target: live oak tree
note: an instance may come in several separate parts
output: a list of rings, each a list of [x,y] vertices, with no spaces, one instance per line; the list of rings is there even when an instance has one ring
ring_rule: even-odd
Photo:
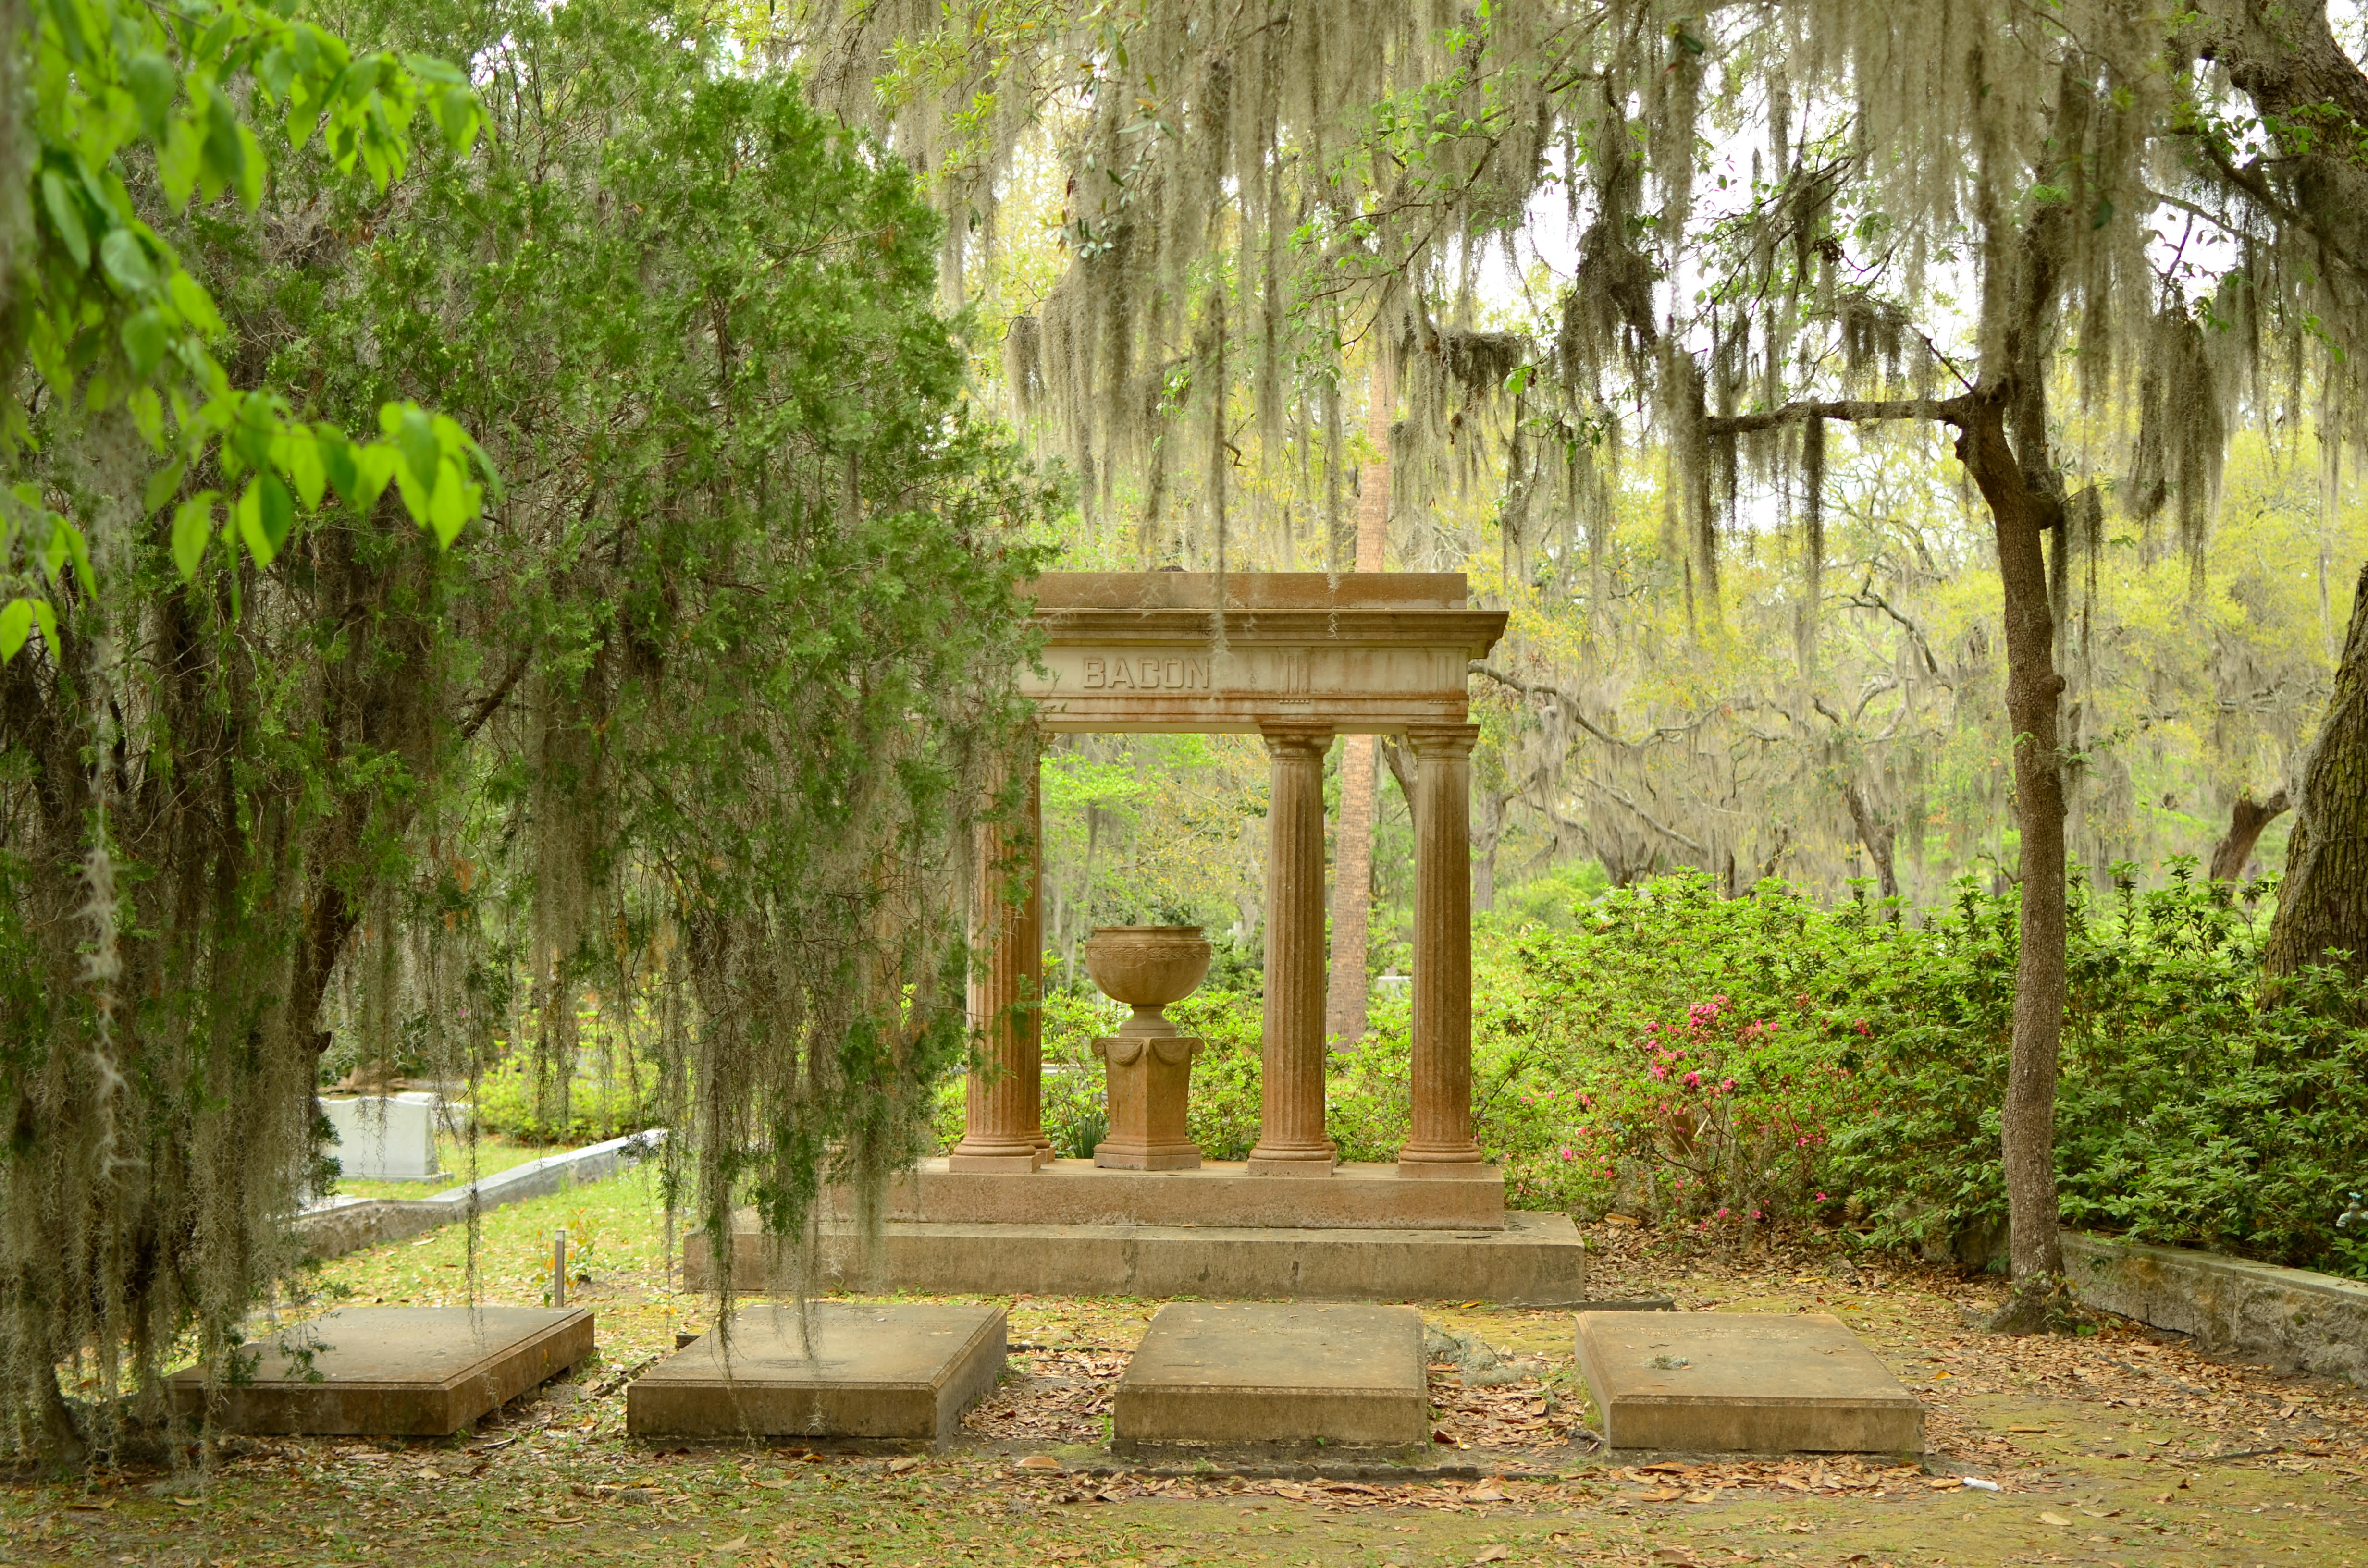
[[[1025,626],[1016,596],[1059,498],[963,406],[961,329],[932,306],[938,226],[902,166],[811,110],[787,75],[750,68],[699,13],[651,0],[359,7],[338,17],[345,37],[475,63],[474,142],[418,150],[384,187],[343,176],[335,145],[283,149],[250,204],[204,199],[184,211],[149,164],[127,155],[118,193],[216,303],[229,384],[277,386],[307,430],[371,428],[391,404],[393,487],[289,459],[287,483],[317,510],[236,517],[228,549],[178,527],[176,506],[266,472],[235,443],[160,456],[138,428],[90,408],[87,435],[25,449],[26,472],[58,513],[113,518],[112,553],[50,594],[58,637],[0,667],[0,1418],[21,1445],[118,1450],[162,1416],[157,1374],[189,1343],[216,1385],[252,1361],[240,1325],[296,1262],[284,1221],[316,1173],[313,1088],[335,1024],[370,1059],[464,1077],[516,1040],[564,1099],[587,986],[663,1065],[672,1193],[731,1258],[729,1214],[752,1203],[796,1262],[821,1182],[841,1176],[870,1194],[920,1146],[931,1086],[964,1056],[965,895],[991,756],[1008,739]],[[483,515],[442,539],[440,424],[416,430],[402,411],[433,402],[484,489]]]
[[[1010,379],[1075,463],[1102,519],[1129,496],[1144,543],[1223,567],[1249,440],[1306,473],[1301,517],[1337,567],[1344,355],[1387,355],[1406,384],[1398,510],[1470,470],[1483,432],[1503,442],[1506,528],[1566,573],[1602,558],[1611,478],[1639,455],[1666,462],[1667,534],[1709,623],[1731,534],[1773,500],[1803,535],[1803,602],[1817,615],[1825,478],[1837,426],[1911,444],[1941,434],[1990,519],[2002,603],[2022,937],[2003,1132],[2018,1296],[2008,1323],[2044,1322],[2059,1269],[2051,1123],[2065,983],[2066,767],[2096,737],[2066,729],[2061,644],[2071,585],[2114,526],[2165,534],[2201,568],[2230,430],[2311,418],[2330,472],[2362,431],[2368,88],[2319,9],[2220,0],[2188,7],[2124,0],[1912,6],[1805,0],[1711,8],[1644,0],[1539,0],[1467,10],[1334,0],[1154,1],[1121,10],[1021,0],[951,11],[910,0],[857,6],[815,0],[766,36],[809,64],[824,99],[882,131],[927,175],[951,222],[939,272],[957,286],[992,254],[1000,179],[1027,157],[1058,160],[1067,272],[1008,341]],[[2280,943],[2323,953],[2368,904],[2360,879],[2356,637],[2300,805],[2304,846],[2283,892]],[[1540,218],[1548,192],[1567,215],[1577,263],[1543,341],[1486,329],[1474,294],[1482,253]],[[1418,525],[1401,544],[1406,565],[1430,564]]]

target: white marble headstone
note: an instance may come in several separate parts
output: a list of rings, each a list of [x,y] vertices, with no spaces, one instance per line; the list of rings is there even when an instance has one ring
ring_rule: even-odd
[[[342,1175],[354,1179],[424,1179],[440,1175],[435,1144],[438,1096],[426,1092],[406,1092],[389,1096],[359,1096],[324,1099],[322,1104],[336,1131],[337,1142],[330,1153],[338,1160]]]

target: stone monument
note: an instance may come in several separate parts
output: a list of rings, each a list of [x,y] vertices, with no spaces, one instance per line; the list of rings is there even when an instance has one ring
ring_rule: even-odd
[[[967,1085],[963,1134],[946,1158],[925,1161],[890,1194],[882,1282],[908,1290],[1406,1300],[1480,1298],[1544,1306],[1581,1301],[1582,1246],[1567,1216],[1507,1212],[1501,1172],[1486,1162],[1472,1128],[1469,778],[1476,726],[1469,721],[1468,667],[1502,636],[1506,612],[1469,608],[1461,574],[1047,574],[1034,585],[1042,660],[1018,675],[1036,710],[1035,737],[1001,763],[1033,783],[1042,736],[1066,731],[1257,733],[1269,758],[1260,1131],[1246,1163],[1204,1161],[1184,1130],[1190,1052],[1142,1012],[1100,1049],[1110,1085],[1110,1131],[1092,1160],[1056,1160],[1042,1126],[1038,1003],[1043,979],[1039,790],[1027,789],[1019,819],[982,827],[975,943],[987,956],[973,977],[969,1009],[983,1043]],[[1403,735],[1415,759],[1416,876],[1409,1136],[1388,1163],[1342,1163],[1326,1128],[1326,752],[1335,736],[1357,733]],[[752,1225],[734,1242],[739,1278],[763,1278],[765,1250]],[[861,1249],[844,1222],[824,1241],[852,1278]],[[688,1278],[705,1275],[704,1237],[686,1244]]]

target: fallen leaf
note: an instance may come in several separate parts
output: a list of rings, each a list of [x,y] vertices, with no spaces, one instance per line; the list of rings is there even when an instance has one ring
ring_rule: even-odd
[[[793,1482],[784,1479],[758,1479],[752,1483],[757,1487],[769,1489],[785,1489],[794,1485]]]
[[[2012,1434],[2044,1435],[2049,1429],[2044,1426],[2010,1426],[2005,1429]]]
[[[1036,1471],[1060,1471],[1064,1468],[1059,1460],[1049,1455],[1036,1454],[1027,1456],[1018,1460],[1016,1468]]]
[[[185,1507],[198,1507],[202,1506],[201,1499],[182,1497],[173,1497],[168,1500],[175,1505]]]
[[[1640,1500],[1655,1502],[1662,1502],[1677,1500],[1684,1494],[1678,1488],[1655,1488],[1639,1494]]]
[[[746,1533],[730,1540],[711,1549],[712,1552],[719,1554],[745,1550],[749,1545],[749,1538]]]
[[[1497,1562],[1508,1560],[1510,1555],[1509,1548],[1502,1544],[1492,1544],[1483,1549],[1473,1561],[1475,1564]]]
[[[2044,1511],[2037,1516],[2041,1522],[2054,1527],[2068,1527],[2071,1521],[2065,1517],[2053,1512]]]
[[[888,1472],[894,1474],[905,1472],[917,1467],[921,1461],[917,1457],[905,1456],[892,1459],[887,1462],[886,1469]]]
[[[1463,1494],[1465,1501],[1480,1503],[1508,1501],[1508,1495],[1493,1485],[1484,1482]]]
[[[1930,1488],[1936,1491],[1944,1490],[1962,1489],[1961,1478],[1951,1476],[1928,1478],[1927,1483]]]

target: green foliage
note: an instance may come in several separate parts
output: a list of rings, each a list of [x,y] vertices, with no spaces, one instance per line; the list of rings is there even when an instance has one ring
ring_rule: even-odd
[[[1922,924],[1865,901],[1821,911],[1772,881],[1742,900],[1718,898],[1705,877],[1686,875],[1614,892],[1582,911],[1575,931],[1528,930],[1491,956],[1475,1057],[1480,1136],[1525,1203],[1633,1210],[1714,1225],[1760,1218],[1859,1217],[1872,1240],[1986,1260],[2005,1216],[1998,1122],[2011,1028],[2017,900],[1964,887],[1954,906]],[[2180,866],[2166,887],[2142,894],[2122,867],[2117,895],[2099,905],[2075,893],[2057,1134],[2058,1172],[2066,1222],[2341,1272],[2368,1273],[2368,1248],[2335,1229],[2339,1192],[2368,1162],[2368,1029],[2330,1020],[2364,1016],[2331,973],[2266,1004],[2260,990],[2258,886],[2242,898]]]
[[[238,364],[304,394],[304,419],[355,429],[431,401],[454,425],[399,415],[381,426],[403,465],[449,460],[464,428],[510,482],[456,550],[434,531],[443,481],[401,468],[368,512],[325,506],[294,547],[243,551],[187,580],[169,523],[131,529],[100,597],[57,601],[61,660],[14,659],[0,679],[0,1123],[17,1130],[0,1160],[0,1417],[23,1443],[69,1449],[100,1426],[64,1403],[53,1370],[80,1353],[146,1387],[183,1335],[225,1376],[247,1311],[287,1264],[283,1225],[312,1150],[311,1095],[333,1021],[359,1058],[472,1077],[516,1040],[552,1131],[621,1113],[575,1101],[579,994],[635,997],[636,1050],[655,1056],[671,1201],[718,1233],[740,1203],[791,1234],[827,1178],[871,1190],[925,1139],[930,1089],[964,1053],[962,909],[974,819],[1017,712],[1009,683],[1029,654],[1018,596],[1061,498],[965,408],[962,329],[934,311],[937,225],[901,165],[812,112],[786,76],[747,70],[696,14],[654,0],[382,6],[354,18],[356,35],[477,62],[486,135],[415,157],[379,198],[356,190],[318,139],[287,159],[258,207],[143,208],[219,301]],[[287,516],[264,488],[251,515],[267,542]],[[83,676],[99,648],[116,660],[99,701]],[[188,481],[228,494],[222,462]],[[94,833],[108,853],[76,877]]]
[[[531,1064],[519,1057],[482,1074],[471,1089],[475,1124],[482,1131],[521,1143],[575,1147],[661,1125],[664,1118],[657,1093],[662,1080],[656,1062],[644,1062],[639,1074],[601,1074],[589,1062],[580,1071],[564,1101],[542,1091]]]
[[[87,535],[94,517],[157,512],[199,483],[173,510],[173,560],[183,578],[193,578],[216,539],[231,566],[240,548],[266,567],[327,494],[363,516],[393,482],[413,518],[448,545],[478,512],[494,471],[458,424],[404,401],[376,411],[381,438],[297,417],[287,396],[268,387],[239,390],[215,351],[226,329],[213,296],[155,225],[165,214],[232,196],[245,213],[259,209],[274,162],[313,148],[339,176],[362,171],[381,194],[410,164],[410,125],[425,108],[452,148],[468,149],[483,124],[478,99],[460,70],[434,57],[383,51],[360,53],[287,5],[221,0],[141,5],[117,0],[55,0],[30,8],[27,233],[0,244],[12,305],[0,318],[0,361],[12,391],[0,403],[0,462],[14,480],[0,499],[0,663],[12,659],[37,627],[53,662],[63,659],[56,601],[70,562],[85,596],[97,588]],[[112,411],[128,419],[156,471],[113,498],[71,494],[40,459]]]

